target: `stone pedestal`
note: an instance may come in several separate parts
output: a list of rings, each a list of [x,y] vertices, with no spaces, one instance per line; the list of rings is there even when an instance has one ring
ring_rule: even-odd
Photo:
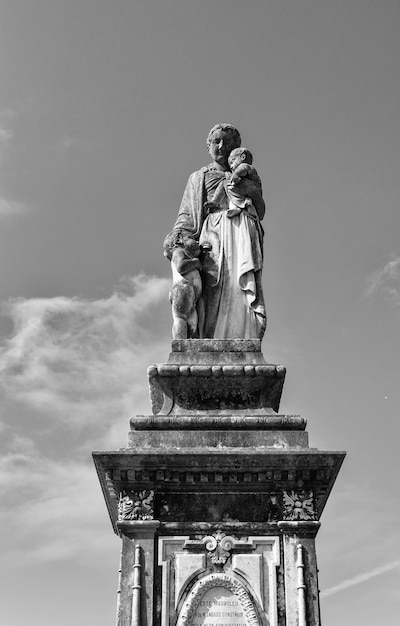
[[[240,626],[250,624],[268,626],[312,626],[320,624],[315,539],[320,524],[319,519],[346,453],[321,451],[309,447],[305,420],[297,416],[280,415],[278,411],[285,375],[285,368],[264,362],[259,341],[183,340],[173,342],[168,363],[151,366],[148,372],[153,415],[131,418],[128,447],[117,451],[93,453],[96,466],[113,527],[123,541],[117,619],[117,626]]]

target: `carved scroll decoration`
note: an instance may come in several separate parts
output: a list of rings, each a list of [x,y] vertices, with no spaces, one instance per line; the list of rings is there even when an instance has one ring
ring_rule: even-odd
[[[203,542],[204,543],[211,561],[216,565],[224,565],[229,557],[235,543],[235,539],[219,531],[210,536],[204,537]]]

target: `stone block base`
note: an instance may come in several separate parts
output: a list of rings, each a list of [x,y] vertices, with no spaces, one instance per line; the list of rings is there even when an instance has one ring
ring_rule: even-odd
[[[148,373],[153,415],[134,416],[130,421],[128,447],[115,451],[92,453],[113,527],[122,540],[117,626],[320,626],[315,540],[320,517],[345,455],[341,452],[327,452],[309,448],[305,418],[277,414],[285,375],[285,368],[267,363],[261,353],[259,341],[182,340],[173,342],[168,363],[150,366]]]

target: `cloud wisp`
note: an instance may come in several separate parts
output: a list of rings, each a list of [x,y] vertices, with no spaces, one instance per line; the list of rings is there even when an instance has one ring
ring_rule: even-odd
[[[78,558],[82,555],[84,559],[96,559],[101,550],[104,532],[104,522],[108,519],[93,466],[73,458],[68,461],[49,458],[40,453],[32,440],[17,436],[12,439],[9,451],[0,458],[0,492],[3,504],[0,514],[0,523],[4,531],[0,539],[0,545],[3,561],[11,568],[18,568],[22,563],[47,562]]]
[[[0,197],[0,217],[4,217],[13,216],[23,215],[27,211],[27,207],[23,204],[19,202],[9,199],[3,196],[4,197]]]
[[[320,597],[323,598],[328,597],[335,594],[340,592],[346,590],[351,587],[362,583],[400,567],[400,560],[397,560],[382,566],[373,569],[349,579],[345,580],[341,583],[325,590],[321,590]]]
[[[14,200],[10,199],[4,191],[3,181],[0,179],[0,218],[16,216],[26,213],[27,207],[23,204]],[[13,131],[0,125],[0,164],[5,159],[7,150],[14,136]],[[0,111],[0,118],[6,116],[5,113]]]
[[[86,559],[96,559],[103,553],[104,527],[107,516],[90,453],[92,449],[115,449],[125,444],[131,414],[150,410],[146,377],[146,368],[169,351],[170,331],[168,297],[169,279],[138,276],[129,279],[108,298],[93,300],[63,297],[13,300],[4,305],[4,312],[11,317],[15,327],[12,335],[0,344],[0,392],[5,400],[3,447],[7,447],[0,458],[0,494],[4,506],[0,514],[0,525],[13,530],[11,536],[1,538],[1,552],[7,563],[14,567],[23,562],[52,561],[79,557],[82,552]],[[164,309],[169,315],[163,318]]]
[[[367,288],[365,292],[366,297],[370,297],[381,290],[389,300],[396,306],[400,306],[400,256],[394,256],[391,260],[387,262],[385,266],[372,274],[367,279]]]
[[[8,399],[20,401],[50,417],[65,418],[75,429],[107,418],[108,422],[122,410],[129,411],[146,396],[145,373],[154,353],[160,346],[151,328],[151,323],[161,302],[167,302],[169,281],[165,279],[140,276],[125,281],[125,290],[117,290],[108,298],[92,300],[62,297],[12,300],[5,305],[4,312],[14,321],[14,334],[0,346],[0,386]]]

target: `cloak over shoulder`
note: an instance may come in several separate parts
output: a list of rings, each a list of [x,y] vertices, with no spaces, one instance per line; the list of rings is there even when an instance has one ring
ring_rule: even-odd
[[[199,239],[203,223],[205,218],[205,214],[203,206],[206,199],[205,184],[205,173],[208,168],[204,168],[195,172],[190,176],[184,192],[181,204],[173,230],[177,230],[182,229],[186,230],[197,240]]]

